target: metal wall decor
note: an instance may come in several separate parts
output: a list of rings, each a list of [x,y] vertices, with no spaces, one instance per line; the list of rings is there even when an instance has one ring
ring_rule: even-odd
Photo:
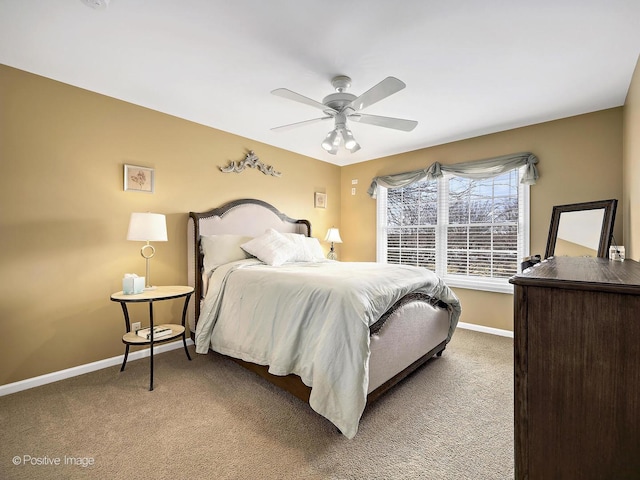
[[[235,162],[231,161],[229,163],[226,167],[219,167],[222,172],[227,173],[235,172],[236,173],[240,173],[246,169],[244,168],[254,168],[260,170],[263,174],[278,177],[282,176],[281,172],[275,171],[273,166],[266,165],[260,161],[253,151],[249,151],[244,160]]]

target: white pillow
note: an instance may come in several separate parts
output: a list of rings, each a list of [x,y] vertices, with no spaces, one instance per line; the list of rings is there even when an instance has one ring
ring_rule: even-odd
[[[312,254],[305,241],[305,236],[301,234],[289,233],[283,233],[284,236],[291,241],[294,247],[294,251],[292,257],[291,255],[290,261],[295,262],[310,262],[314,260]]]
[[[307,237],[301,234],[287,233],[282,234],[290,240],[291,240],[295,247],[294,253],[290,259],[290,261],[297,262],[312,262],[324,259],[324,254],[318,240],[312,237]]]
[[[318,239],[314,237],[304,237],[305,242],[308,249],[314,262],[315,261],[325,260],[324,252],[322,248]]]
[[[290,260],[295,253],[295,249],[292,241],[288,239],[282,234],[273,229],[269,229],[264,234],[249,241],[241,245],[241,248],[248,253],[256,257],[263,262],[272,266],[279,266]]]
[[[220,265],[234,261],[246,259],[248,256],[245,251],[240,246],[253,238],[249,236],[233,235],[227,234],[225,235],[200,236],[200,243],[203,255],[204,272],[208,274],[215,268]]]

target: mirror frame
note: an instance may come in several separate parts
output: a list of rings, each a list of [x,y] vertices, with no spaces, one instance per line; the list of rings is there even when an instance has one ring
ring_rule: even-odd
[[[561,213],[587,210],[604,209],[604,213],[597,256],[601,258],[607,258],[612,237],[617,205],[617,199],[605,200],[554,206],[553,208],[548,239],[544,258],[548,258],[554,255]]]

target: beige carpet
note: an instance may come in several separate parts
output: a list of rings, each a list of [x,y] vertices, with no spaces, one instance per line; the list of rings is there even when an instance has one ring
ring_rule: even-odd
[[[302,402],[218,355],[194,355],[191,363],[180,349],[156,356],[155,391],[148,392],[148,358],[132,362],[122,374],[114,367],[0,398],[0,479],[139,479],[455,479],[492,480],[513,478],[513,367],[511,339],[458,329],[442,357],[431,361],[364,412],[358,435],[350,441]]]

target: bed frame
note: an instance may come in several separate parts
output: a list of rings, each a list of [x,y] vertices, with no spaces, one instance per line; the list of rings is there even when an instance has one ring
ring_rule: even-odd
[[[446,347],[450,322],[450,313],[446,308],[423,296],[412,296],[401,300],[384,315],[384,325],[371,338],[371,351],[369,369],[369,386],[367,404],[371,403],[434,356],[440,356]],[[245,235],[257,237],[270,227],[282,232],[300,233],[311,237],[311,226],[309,221],[290,218],[268,203],[255,199],[241,199],[202,213],[190,212],[188,224],[188,283],[195,288],[195,301],[191,302],[188,317],[193,340],[203,295],[203,283],[202,274],[203,259],[199,246],[200,235],[232,234]],[[305,385],[297,375],[277,376],[268,373],[268,366],[258,365],[231,357],[227,357],[308,403],[311,388]]]

